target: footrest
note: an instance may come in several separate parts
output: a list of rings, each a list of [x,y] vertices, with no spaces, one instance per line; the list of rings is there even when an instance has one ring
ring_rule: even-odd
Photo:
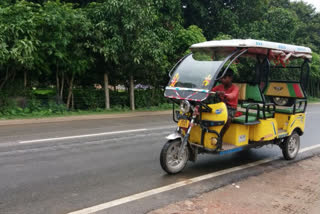
[[[224,142],[222,145],[222,149],[224,150],[228,150],[233,149],[238,147],[232,144],[226,143]]]

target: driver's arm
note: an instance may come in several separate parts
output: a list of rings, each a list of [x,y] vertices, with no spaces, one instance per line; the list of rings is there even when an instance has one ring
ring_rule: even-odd
[[[234,86],[232,91],[229,93],[225,94],[225,96],[227,100],[231,100],[236,99],[239,95],[239,88],[236,86]]]
[[[213,87],[211,90],[212,92],[216,92],[221,90],[221,85],[220,85]]]

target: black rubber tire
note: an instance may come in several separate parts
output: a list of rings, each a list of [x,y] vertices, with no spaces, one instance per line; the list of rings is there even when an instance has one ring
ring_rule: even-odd
[[[282,151],[283,155],[286,160],[291,160],[295,159],[298,153],[299,153],[300,145],[300,136],[297,132],[293,132],[283,143],[282,147]],[[291,152],[290,151],[290,146],[291,140],[296,140],[297,143],[296,146],[297,147],[293,153]],[[296,139],[293,139],[294,138]]]
[[[179,139],[171,141],[166,142],[166,143],[163,147],[160,154],[160,164],[163,170],[169,174],[176,174],[182,171],[185,167],[186,166],[189,159],[189,155],[190,153],[188,148],[186,148],[186,159],[185,163],[183,163],[181,167],[175,170],[173,170],[170,166],[169,167],[167,163],[168,153],[169,149],[174,145],[180,146],[181,142],[181,140]]]
[[[280,98],[280,97],[272,97],[272,102],[277,105],[280,106],[292,106],[294,103],[294,99],[292,98],[282,98],[283,99],[287,99],[287,101],[283,103],[280,102],[282,101],[277,101],[278,98]]]

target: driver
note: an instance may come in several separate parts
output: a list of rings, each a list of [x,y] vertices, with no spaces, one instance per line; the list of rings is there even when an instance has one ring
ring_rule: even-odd
[[[223,83],[211,89],[212,92],[216,92],[219,97],[220,97],[221,101],[225,103],[227,107],[228,111],[228,119],[225,125],[220,132],[221,140],[222,141],[222,138],[230,126],[231,122],[235,115],[237,109],[239,93],[239,89],[236,85],[232,83],[233,79],[233,75],[234,73],[232,69],[228,68],[228,69],[225,74],[221,79],[220,82]],[[222,144],[222,142],[219,142],[221,143],[217,145],[221,148]]]

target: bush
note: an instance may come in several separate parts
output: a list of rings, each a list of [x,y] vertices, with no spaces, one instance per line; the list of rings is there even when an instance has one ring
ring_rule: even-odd
[[[24,96],[10,96],[4,92],[0,94],[0,116],[23,116],[27,115],[46,116],[65,113],[67,110],[65,104],[57,104],[55,90],[38,89],[32,91],[24,92]],[[99,112],[105,111],[105,99],[104,90],[86,89],[74,89],[74,105],[76,110],[93,110]],[[156,110],[163,109],[167,109],[171,107],[167,100],[163,95],[163,90],[152,91],[151,89],[146,90],[140,89],[135,91],[135,103],[137,109]],[[129,111],[130,102],[128,92],[125,91],[121,92],[110,91],[110,98],[111,110],[116,111]],[[22,106],[20,100],[24,100],[23,105]]]
[[[105,99],[104,90],[86,89],[75,89],[74,94],[75,108],[85,110],[94,110],[99,108],[104,109],[105,107]],[[135,102],[136,108],[149,108],[153,106],[159,106],[164,103],[168,103],[167,99],[163,95],[163,91],[159,90],[155,92],[153,99],[152,98],[152,90],[148,89],[149,90],[135,90]],[[112,109],[124,109],[130,107],[130,101],[129,97],[128,92],[124,91],[125,92],[110,91],[110,103]]]
[[[104,94],[103,90],[87,89],[75,89],[73,90],[74,98],[74,103],[75,109],[83,109],[90,110],[100,108],[104,108]]]

